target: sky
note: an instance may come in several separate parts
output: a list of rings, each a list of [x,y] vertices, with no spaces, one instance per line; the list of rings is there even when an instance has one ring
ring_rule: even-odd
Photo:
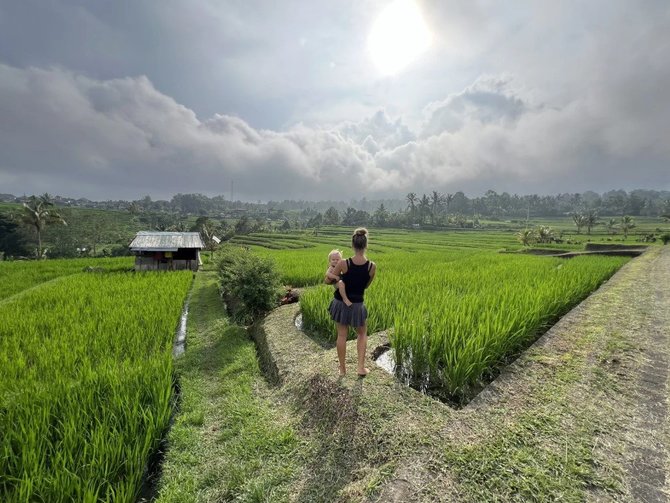
[[[176,193],[220,194],[246,200],[395,198],[434,190],[479,195],[487,190],[546,194],[617,189],[670,189],[670,3],[665,0],[516,1],[390,0],[313,1],[199,0],[0,0],[0,193],[48,193],[95,199],[169,198]]]

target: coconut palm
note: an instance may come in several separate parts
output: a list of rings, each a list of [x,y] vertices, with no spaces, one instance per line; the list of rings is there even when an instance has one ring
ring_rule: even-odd
[[[577,233],[580,234],[583,227],[586,226],[586,220],[585,216],[581,213],[573,213],[572,216],[574,222],[577,228]]]
[[[417,198],[416,194],[412,192],[411,192],[407,194],[406,199],[408,203],[408,208],[410,211],[411,217],[413,222],[416,211],[416,204],[418,199]]]
[[[544,226],[539,226],[535,231],[536,236],[538,243],[550,243],[555,240],[555,236],[554,231],[550,227]]]
[[[610,218],[606,225],[608,233],[615,235],[618,231],[617,226],[618,228],[619,222],[616,218]]]
[[[529,246],[536,241],[536,235],[534,231],[530,229],[526,229],[517,233],[517,239],[521,242],[523,246]]]
[[[46,193],[39,197],[33,195],[29,199],[28,203],[23,202],[23,213],[21,216],[21,222],[30,227],[35,229],[37,237],[37,255],[38,259],[43,258],[42,245],[42,241],[41,234],[48,224],[54,223],[67,224],[60,214],[51,208],[54,206],[50,195]]]
[[[628,233],[631,229],[635,227],[636,225],[632,216],[631,216],[626,215],[622,217],[620,226],[624,234],[624,238],[627,238]]]
[[[593,210],[589,210],[583,215],[584,219],[584,224],[587,228],[587,234],[590,235],[592,227],[598,224],[598,216],[597,211]]]
[[[426,194],[423,195],[419,202],[419,212],[421,219],[421,223],[424,223],[427,216],[430,215],[430,200]]]
[[[446,210],[447,214],[449,211],[449,207],[454,198],[454,194],[448,193],[444,195],[445,212]]]
[[[436,218],[439,213],[441,208],[443,204],[444,196],[437,191],[433,191],[431,197],[431,223],[435,225]]]

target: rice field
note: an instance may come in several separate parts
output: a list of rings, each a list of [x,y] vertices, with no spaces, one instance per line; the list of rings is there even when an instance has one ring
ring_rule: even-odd
[[[101,273],[75,273],[16,294],[0,303],[0,470],[0,501],[9,503],[34,501],[61,502],[136,501],[149,456],[165,433],[173,407],[173,387],[172,346],[175,329],[192,276],[190,272],[177,272],[166,274],[105,272]],[[42,282],[60,270],[64,274],[81,266],[72,262],[65,267],[48,260],[55,268],[45,268]],[[108,263],[112,268],[126,264],[121,260]],[[37,277],[24,281],[24,287],[38,282]],[[0,264],[0,272],[6,276],[5,264]]]
[[[378,277],[366,294],[369,333],[388,329],[395,360],[404,377],[413,383],[453,400],[462,400],[498,367],[531,343],[543,332],[618,270],[629,259],[618,257],[581,257],[568,260],[519,254],[499,254],[498,250],[520,248],[516,238],[508,232],[438,232],[386,231],[378,232],[372,230],[368,257],[377,263]],[[335,327],[326,310],[333,294],[333,288],[322,284],[327,254],[333,247],[339,247],[349,254],[349,235],[347,230],[332,230],[317,237],[304,237],[315,247],[302,250],[270,250],[255,246],[257,253],[272,255],[282,272],[285,282],[295,286],[320,285],[306,291],[300,299],[304,325],[307,330],[335,339]],[[560,246],[574,249],[578,246]]]
[[[81,272],[86,267],[90,267],[112,271],[133,268],[133,257],[120,257],[118,258],[98,258],[64,259],[37,261],[13,261],[0,263],[0,300],[10,297],[15,294],[27,289],[48,281],[64,276]]]

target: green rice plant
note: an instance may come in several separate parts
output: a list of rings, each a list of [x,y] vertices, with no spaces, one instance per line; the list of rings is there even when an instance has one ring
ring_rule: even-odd
[[[86,267],[90,267],[112,271],[131,268],[133,264],[133,257],[121,257],[117,258],[104,258],[60,259],[37,261],[0,261],[0,300],[7,298],[29,288],[60,277],[81,272]]]
[[[397,364],[411,380],[439,388],[452,397],[462,397],[497,366],[532,342],[541,333],[614,273],[628,259],[617,257],[582,257],[569,260],[529,256],[504,255],[488,252],[454,252],[437,254],[429,250],[413,253],[382,254],[377,261],[379,276],[366,294],[366,303],[369,312],[368,327],[369,332],[392,328],[391,342]],[[308,291],[300,298],[304,327],[335,339],[335,327],[328,314],[327,307],[333,294],[333,288],[320,287]]]
[[[369,332],[393,328],[391,340],[396,360],[409,379],[440,389],[452,397],[464,396],[510,357],[530,344],[535,338],[615,272],[628,259],[611,257],[587,257],[564,260],[554,258],[495,253],[502,248],[518,249],[514,228],[504,230],[478,231],[419,232],[395,229],[372,230],[368,256],[377,263],[378,278],[366,294]],[[273,257],[281,272],[284,283],[296,286],[321,285],[304,292],[300,300],[304,328],[335,340],[336,329],[326,310],[333,296],[333,287],[322,285],[328,253],[332,248],[341,248],[348,257],[351,229],[330,227],[321,229],[318,237],[301,234],[288,234],[275,238],[270,234],[261,235],[262,246],[252,246],[255,253]],[[316,247],[307,249],[270,249],[289,239],[313,243]],[[541,245],[573,249],[581,245]]]
[[[27,291],[0,304],[0,475],[0,502],[44,501],[53,502],[79,501],[86,502],[109,501],[130,502],[136,500],[149,455],[156,447],[168,424],[172,408],[172,342],[185,296],[192,280],[191,272],[135,273],[76,274]]]

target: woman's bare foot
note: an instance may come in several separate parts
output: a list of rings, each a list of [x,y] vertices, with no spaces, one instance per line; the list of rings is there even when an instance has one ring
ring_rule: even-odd
[[[346,299],[348,300],[344,300],[345,305],[348,305],[346,306],[351,307],[353,304],[350,300]]]
[[[344,377],[346,374],[346,369],[341,367],[339,369],[339,375],[340,377]]]
[[[359,369],[358,372],[358,376],[361,377],[365,377],[370,371],[369,369],[365,368],[361,369],[363,370]]]

